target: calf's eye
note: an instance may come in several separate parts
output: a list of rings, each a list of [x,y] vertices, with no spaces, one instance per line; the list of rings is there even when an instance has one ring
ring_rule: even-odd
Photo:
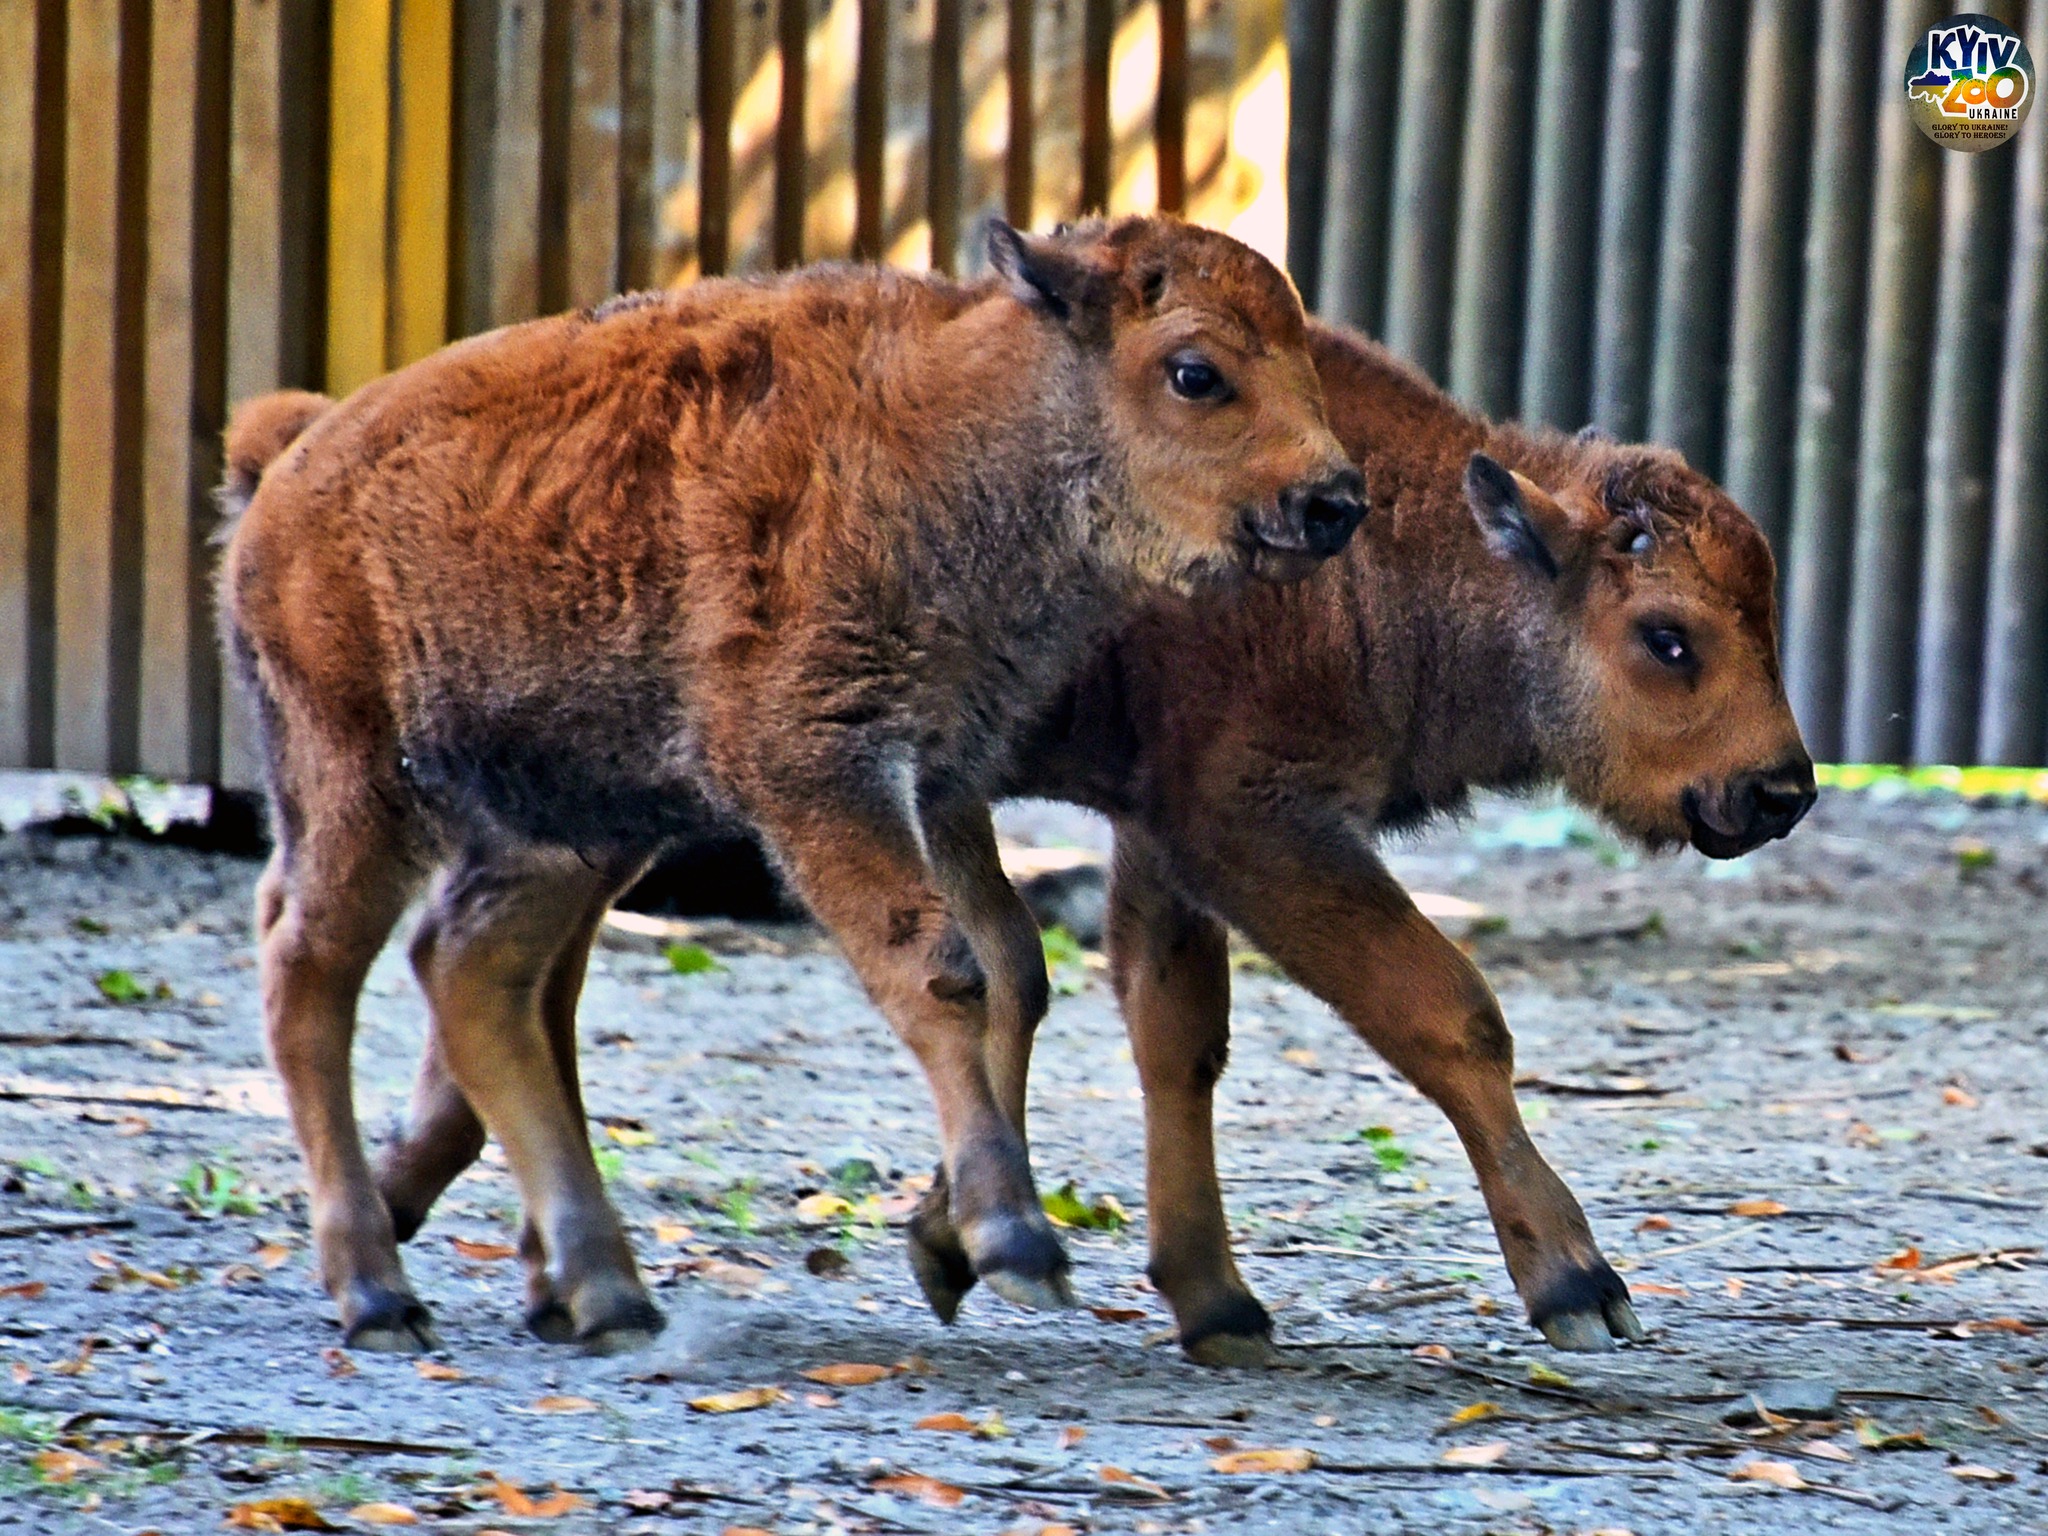
[[[1168,382],[1174,394],[1191,401],[1220,401],[1228,396],[1228,386],[1220,370],[1199,354],[1191,352],[1176,353],[1167,362]]]
[[[1694,662],[1694,655],[1683,632],[1675,628],[1665,626],[1645,625],[1641,632],[1643,643],[1653,657],[1666,667],[1678,670],[1689,668]]]

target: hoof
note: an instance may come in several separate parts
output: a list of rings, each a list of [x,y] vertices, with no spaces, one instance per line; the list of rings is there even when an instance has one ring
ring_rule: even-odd
[[[914,1275],[929,1305],[942,1323],[950,1324],[955,1320],[962,1300],[978,1281],[973,1266],[950,1224],[928,1219],[920,1212],[910,1220],[907,1241],[907,1253]]]
[[[363,1283],[351,1288],[351,1299],[355,1304],[346,1309],[348,1317],[343,1346],[366,1351],[407,1354],[430,1353],[443,1347],[432,1325],[430,1311],[415,1297],[401,1291]]]
[[[643,1295],[622,1299],[576,1330],[572,1340],[584,1353],[601,1356],[620,1354],[647,1347],[666,1328],[665,1314]]]
[[[1614,1349],[1617,1340],[1640,1341],[1648,1336],[1630,1303],[1624,1283],[1604,1261],[1597,1260],[1591,1265],[1575,1269],[1530,1301],[1530,1319],[1553,1347],[1566,1352],[1598,1352]]]
[[[524,1323],[529,1331],[545,1343],[564,1344],[572,1342],[575,1337],[574,1322],[567,1308],[554,1298],[550,1297],[528,1308]]]
[[[1190,1360],[1208,1367],[1264,1368],[1276,1364],[1279,1358],[1272,1342],[1272,1321],[1264,1306],[1248,1292],[1233,1290],[1201,1311],[1180,1330],[1181,1348]]]
[[[961,1235],[978,1278],[1007,1300],[1031,1310],[1055,1310],[1071,1308],[1076,1302],[1067,1278],[1071,1261],[1045,1219],[1000,1215],[980,1221]]]
[[[996,1294],[1025,1310],[1042,1311],[1070,1310],[1077,1306],[1076,1298],[1064,1272],[1043,1276],[1030,1276],[1006,1270],[993,1270],[980,1276]]]
[[[1203,1366],[1254,1369],[1270,1368],[1279,1362],[1279,1356],[1270,1337],[1262,1334],[1213,1333],[1197,1339],[1182,1341],[1182,1350],[1190,1360]]]
[[[410,1242],[424,1224],[427,1214],[425,1210],[416,1209],[400,1204],[391,1204],[387,1199],[387,1205],[396,1241],[401,1245]]]

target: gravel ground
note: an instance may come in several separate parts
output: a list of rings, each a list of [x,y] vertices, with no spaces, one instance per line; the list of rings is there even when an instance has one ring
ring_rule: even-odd
[[[296,1156],[261,1049],[247,915],[255,865],[215,854],[29,831],[0,839],[0,1401],[0,1529],[214,1531],[236,1506],[303,1497],[338,1529],[366,1530],[394,1504],[432,1531],[1557,1531],[2037,1531],[2048,1503],[2048,1265],[2037,1255],[2048,1198],[2048,812],[1832,795],[1794,838],[1735,864],[1635,859],[1562,810],[1501,805],[1404,847],[1394,861],[1413,887],[1467,898],[1489,915],[1444,921],[1475,948],[1517,1029],[1526,1112],[1636,1293],[1652,1342],[1599,1357],[1554,1355],[1520,1318],[1463,1157],[1442,1118],[1309,998],[1248,957],[1236,976],[1237,1051],[1221,1094],[1221,1159],[1246,1276],[1276,1312],[1285,1364],[1267,1372],[1205,1371],[1181,1358],[1145,1280],[1138,1088],[1100,971],[1071,966],[1041,1041],[1032,1122],[1040,1182],[1120,1201],[1127,1229],[1069,1233],[1084,1311],[1032,1317],[978,1293],[949,1330],[924,1311],[894,1227],[935,1155],[924,1086],[836,958],[799,929],[707,928],[719,967],[687,976],[645,949],[601,950],[583,1006],[584,1064],[601,1153],[671,1326],[646,1353],[588,1360],[520,1332],[515,1193],[495,1156],[456,1185],[407,1255],[448,1347],[435,1362],[346,1353],[309,1263]],[[397,944],[371,977],[356,1064],[364,1124],[381,1133],[402,1105],[422,1008]],[[1217,1460],[1253,1448],[1311,1453],[1311,1470],[1225,1472]],[[801,1373],[837,1363],[891,1367],[870,1385],[821,1385]],[[689,1404],[752,1388],[780,1388],[764,1406],[718,1415]],[[1754,1429],[1725,1416],[1756,1391],[1778,1412]],[[1041,837],[1097,835],[1043,810],[1026,820]]]

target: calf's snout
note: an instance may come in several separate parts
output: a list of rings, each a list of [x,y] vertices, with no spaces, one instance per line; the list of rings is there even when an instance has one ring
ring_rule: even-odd
[[[1281,521],[1286,533],[1299,541],[1299,547],[1318,558],[1328,558],[1341,550],[1364,519],[1368,509],[1363,478],[1357,469],[1348,466],[1318,481],[1293,485],[1280,496]]]
[[[1803,752],[1772,767],[1736,773],[1712,791],[1687,790],[1683,807],[1692,829],[1693,846],[1714,858],[1734,858],[1790,833],[1818,799],[1813,763]]]

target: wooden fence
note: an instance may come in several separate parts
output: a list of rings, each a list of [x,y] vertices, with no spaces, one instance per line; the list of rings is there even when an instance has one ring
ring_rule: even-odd
[[[1937,149],[1909,120],[1902,86],[1908,52],[1929,26],[1960,8],[1991,13],[2016,28],[2048,66],[2048,2],[1901,0],[1297,0],[1289,19],[1294,61],[1291,257],[1297,280],[1325,314],[1372,330],[1486,412],[1669,442],[1722,481],[1765,527],[1780,552],[1788,689],[1815,752],[1851,762],[2048,762],[2048,111],[2038,107],[2015,141],[1974,156]]]
[[[0,0],[0,764],[251,784],[248,732],[217,676],[209,583],[219,431],[228,402],[286,384],[346,391],[461,334],[689,276],[848,256],[973,268],[989,213],[1041,227],[1090,209],[1176,208],[1278,246],[1284,236],[1287,75],[1279,0],[7,0]]]

